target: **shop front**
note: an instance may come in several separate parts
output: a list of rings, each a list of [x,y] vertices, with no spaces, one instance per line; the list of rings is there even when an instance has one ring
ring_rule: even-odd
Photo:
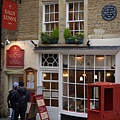
[[[4,71],[6,72],[5,87],[6,91],[9,91],[12,87],[13,82],[16,81],[18,82],[23,80],[27,89],[31,92],[36,94],[43,94],[45,102],[48,112],[50,119],[55,120],[66,120],[64,119],[74,120],[83,119],[83,120],[87,119],[87,84],[91,83],[100,82],[111,82],[120,83],[119,79],[120,75],[119,76],[120,64],[119,65],[120,57],[120,47],[116,46],[110,47],[111,46],[101,47],[97,47],[93,46],[89,47],[85,46],[59,46],[44,46],[34,47],[30,41],[23,41],[21,42],[14,42],[5,48],[6,50],[10,50],[12,46],[16,45],[20,47],[24,52],[24,63],[22,68],[18,67],[5,67]],[[93,93],[92,103],[96,102],[96,94]],[[39,114],[36,113],[36,119],[39,119]],[[91,107],[97,106],[93,103]],[[27,113],[29,110],[30,104],[29,103]]]
[[[83,119],[87,119],[87,84],[91,83],[100,82],[120,82],[116,78],[118,67],[116,67],[116,64],[118,64],[119,56],[119,47],[112,47],[112,51],[110,47],[93,47],[89,48],[85,47],[71,47],[73,48],[65,47],[61,47],[56,49],[56,47],[51,47],[53,48],[47,47],[41,47],[41,46],[37,48],[36,47],[35,52],[39,53],[39,77],[40,83],[42,87],[42,93],[44,97],[46,105],[47,106],[49,115],[52,120],[63,120],[67,119],[72,120]],[[96,97],[94,93],[93,92],[93,96],[92,103],[95,103],[97,95]],[[93,104],[91,107],[97,106]],[[54,117],[53,115],[54,112]]]

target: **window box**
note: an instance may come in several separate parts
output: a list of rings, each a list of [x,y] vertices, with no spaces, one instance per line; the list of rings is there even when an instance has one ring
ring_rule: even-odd
[[[68,44],[83,44],[84,33],[82,32],[75,32],[77,33],[73,36],[71,33],[70,29],[69,28],[65,28],[64,33],[65,43]]]
[[[46,32],[42,32],[41,34],[41,38],[42,44],[57,44],[58,43],[59,33],[58,29],[56,28],[55,28],[50,35]]]
[[[50,38],[49,41],[50,39],[50,44],[57,44],[58,43],[58,39],[56,38]]]
[[[66,40],[65,38],[65,43],[68,44],[83,44],[83,39],[81,38],[77,39],[71,38],[67,38]]]

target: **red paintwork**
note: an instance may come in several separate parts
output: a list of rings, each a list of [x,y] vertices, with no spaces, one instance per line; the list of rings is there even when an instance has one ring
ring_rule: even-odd
[[[109,82],[95,82],[97,83],[88,84],[87,87],[87,95],[88,103],[87,101],[88,113],[88,120],[120,120],[120,84],[113,83]],[[98,109],[94,108],[96,109],[90,109],[90,91],[91,87],[94,88],[94,87],[98,87],[99,91],[99,98],[98,96],[99,102],[99,107]]]

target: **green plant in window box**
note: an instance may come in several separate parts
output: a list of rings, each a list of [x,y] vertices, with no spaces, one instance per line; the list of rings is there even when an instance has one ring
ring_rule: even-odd
[[[65,28],[64,31],[64,36],[66,45],[67,44],[82,44],[83,43],[84,33],[85,32],[77,32],[73,37],[69,28]]]
[[[58,28],[55,28],[52,32],[51,34],[50,41],[51,44],[57,44],[58,43],[59,33],[59,32]]]
[[[53,33],[49,34],[46,32],[42,32],[41,34],[41,38],[42,44],[57,44],[58,43],[59,33],[58,29],[56,28],[51,32]]]
[[[42,32],[41,35],[41,40],[42,44],[50,44],[50,37],[48,33],[46,32]]]

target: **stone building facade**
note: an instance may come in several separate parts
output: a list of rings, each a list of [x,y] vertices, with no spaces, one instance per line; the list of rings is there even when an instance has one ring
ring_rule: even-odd
[[[4,29],[2,29],[2,39],[3,43],[6,39],[6,37],[9,33],[9,38],[12,44],[1,49],[2,54],[2,58],[1,62],[2,66],[0,86],[0,95],[2,99],[0,101],[0,117],[9,115],[6,102],[6,98],[9,90],[12,83],[9,78],[11,74],[14,75],[20,74],[24,75],[24,70],[29,67],[33,67],[38,70],[37,81],[37,88],[35,92],[37,94],[42,93],[38,91],[40,90],[41,92],[44,82],[41,77],[44,72],[47,73],[46,66],[40,66],[40,58],[44,57],[44,54],[58,54],[59,58],[59,64],[62,64],[64,63],[62,59],[65,56],[69,55],[69,56],[82,54],[84,57],[104,55],[106,56],[115,56],[115,60],[114,60],[116,68],[114,69],[115,75],[115,82],[120,83],[119,79],[120,75],[119,76],[120,64],[119,65],[120,57],[120,20],[120,0],[105,0],[107,1],[101,0],[33,0],[21,0],[21,4],[17,0],[18,6],[18,19],[17,30],[13,31]],[[68,26],[66,25],[67,13],[67,3],[72,3],[75,2],[84,2],[84,39],[83,44],[65,44],[64,35],[63,37],[64,29]],[[41,43],[41,33],[44,27],[43,21],[44,15],[45,17],[44,10],[44,5],[48,5],[54,3],[58,4],[59,8],[59,40],[57,45],[51,44],[45,45]],[[26,51],[25,64],[24,68],[21,69],[17,68],[6,68],[5,57],[6,53],[4,52],[9,49],[14,44],[18,45]],[[103,7],[108,4],[113,4],[117,9],[117,15],[113,20],[109,21],[103,19],[101,12]],[[62,98],[62,92],[60,92],[59,99],[59,106],[57,110],[53,108],[53,111],[49,106],[48,109],[49,113],[52,120],[61,119],[60,115],[64,113],[64,112],[61,106],[63,101]],[[81,116],[74,111],[72,114],[69,110],[69,113],[66,112],[66,115],[74,116],[87,118],[87,114],[84,109],[83,115],[82,113]],[[58,69],[48,67],[48,71],[58,71],[59,76],[62,75],[62,69],[59,65]],[[34,40],[35,43],[37,43],[37,47],[33,48],[35,46],[30,44],[30,40]],[[90,41],[90,49],[86,44],[89,39]],[[58,111],[55,113],[55,117],[57,116],[57,119],[52,115],[54,111]],[[59,81],[62,83],[63,78],[59,77]],[[60,89],[61,83],[58,89],[62,91],[61,87]],[[91,70],[95,71],[95,67]],[[32,54],[28,55],[30,51]],[[85,104],[85,97],[83,98]],[[33,62],[36,61],[36,63]],[[86,68],[83,69],[86,70]],[[14,71],[17,70],[17,72]],[[34,55],[34,60],[33,58]]]

